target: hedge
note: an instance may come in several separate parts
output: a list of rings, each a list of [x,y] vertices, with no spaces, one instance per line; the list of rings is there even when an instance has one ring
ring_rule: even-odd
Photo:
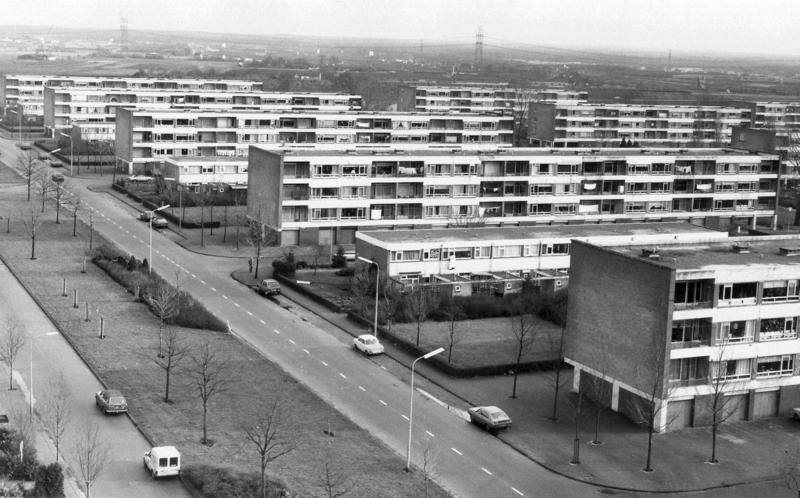
[[[181,470],[182,477],[194,486],[200,492],[202,497],[221,497],[225,498],[242,497],[246,496],[251,497],[260,496],[260,475],[253,473],[246,473],[227,468],[217,467],[200,464],[187,466]],[[277,498],[288,496],[287,488],[278,481],[267,479],[267,488],[266,497],[271,498]]]

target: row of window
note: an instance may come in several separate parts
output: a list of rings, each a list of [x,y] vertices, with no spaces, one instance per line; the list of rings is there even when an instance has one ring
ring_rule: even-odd
[[[800,294],[797,279],[758,282],[744,282],[725,284],[717,284],[712,280],[693,280],[676,282],[674,293],[674,304],[679,305],[691,305],[710,304],[716,287],[717,306],[745,305],[754,304],[758,302],[767,303],[796,301],[800,300]]]
[[[753,379],[762,379],[794,375],[795,355],[776,355],[763,357],[712,362],[708,357],[696,357],[670,360],[669,383],[682,383],[695,385],[708,383],[714,381],[741,381]]]
[[[715,323],[711,323],[709,319],[679,320],[673,322],[672,331],[672,343],[693,343],[709,345],[713,336],[714,344],[747,343],[757,341],[761,342],[778,340],[795,339],[797,335],[798,316],[789,317],[765,318],[757,320],[744,320]]]
[[[569,255],[570,243],[538,243],[519,245],[491,245],[472,247],[456,247],[415,250],[392,251],[392,261],[431,261],[500,258],[529,257],[541,255],[546,256],[550,255],[559,256]]]

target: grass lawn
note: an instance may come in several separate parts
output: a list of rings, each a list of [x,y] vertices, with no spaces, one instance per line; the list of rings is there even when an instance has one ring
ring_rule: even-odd
[[[458,369],[475,368],[515,364],[518,345],[512,331],[510,317],[458,321],[456,325],[456,339],[450,359],[451,366]],[[342,306],[356,306],[356,298],[351,294],[350,277],[337,276],[334,270],[319,270],[315,275],[313,270],[296,271],[295,279],[312,282],[308,289]],[[559,326],[534,316],[532,347],[522,355],[522,363],[549,360],[556,356],[553,352],[556,347],[561,330]],[[438,361],[446,361],[450,350],[449,333],[449,322],[425,321],[422,325],[420,335],[420,349],[427,350],[445,346],[448,351],[438,357]],[[389,335],[407,343],[416,344],[417,323],[393,323],[388,331]],[[369,299],[366,304],[367,318],[371,320],[375,299]]]
[[[159,444],[171,444],[180,448],[187,466],[206,464],[257,471],[257,454],[245,439],[239,425],[256,411],[265,409],[275,398],[283,402],[282,418],[285,433],[290,434],[297,449],[270,464],[267,470],[270,477],[285,483],[293,496],[319,496],[325,494],[321,484],[325,462],[337,473],[347,477],[347,486],[353,496],[424,496],[424,484],[419,473],[405,474],[401,458],[243,343],[228,334],[195,329],[178,329],[181,340],[194,351],[205,342],[225,361],[227,389],[211,401],[209,407],[209,438],[216,442],[212,447],[201,445],[201,404],[191,377],[188,359],[173,375],[170,404],[163,402],[164,373],[154,362],[158,347],[158,322],[143,304],[134,302],[132,296],[91,263],[84,274],[80,272],[82,258],[87,246],[87,228],[79,225],[79,237],[71,237],[72,223],[54,224],[54,210],[49,206],[44,223],[37,236],[37,260],[29,260],[30,242],[19,221],[12,223],[12,234],[0,233],[0,250],[86,361],[109,387],[120,389],[128,397],[132,418]],[[71,296],[61,297],[61,278],[67,278],[68,289],[78,288],[80,301],[89,301],[93,316],[90,322],[84,321],[84,308],[73,309]],[[24,204],[24,187],[13,192],[5,191],[0,202],[0,213],[14,212]],[[107,338],[98,339],[99,315],[105,319]],[[432,491],[432,496],[447,496],[437,488]],[[335,439],[323,433],[330,428],[335,432]],[[91,392],[85,399],[75,401],[92,403]]]

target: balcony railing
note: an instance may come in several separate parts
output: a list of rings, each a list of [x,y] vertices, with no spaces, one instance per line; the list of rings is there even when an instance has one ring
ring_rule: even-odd
[[[767,378],[771,378],[785,376],[789,376],[793,374],[793,369],[787,369],[785,370],[776,370],[756,372],[755,377],[758,379]]]
[[[793,330],[781,330],[777,331],[763,331],[759,333],[759,341],[769,341],[791,339],[795,339],[797,336],[797,331]]]

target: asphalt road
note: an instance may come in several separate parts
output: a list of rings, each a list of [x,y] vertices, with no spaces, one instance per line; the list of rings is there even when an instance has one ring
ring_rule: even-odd
[[[33,396],[34,405],[47,394],[50,385],[62,375],[69,394],[71,414],[60,450],[72,469],[75,479],[81,480],[75,455],[74,440],[81,434],[84,421],[99,428],[100,438],[105,441],[109,451],[103,470],[90,491],[95,496],[138,498],[142,496],[155,497],[179,497],[190,496],[177,479],[154,481],[142,468],[142,453],[151,447],[127,416],[103,416],[94,403],[94,393],[103,387],[37,305],[11,274],[5,266],[0,264],[0,317],[1,322],[9,312],[24,326],[27,336],[26,343],[18,357],[14,375],[28,400],[31,382],[30,376],[31,344],[33,348],[32,354],[34,383]]]

